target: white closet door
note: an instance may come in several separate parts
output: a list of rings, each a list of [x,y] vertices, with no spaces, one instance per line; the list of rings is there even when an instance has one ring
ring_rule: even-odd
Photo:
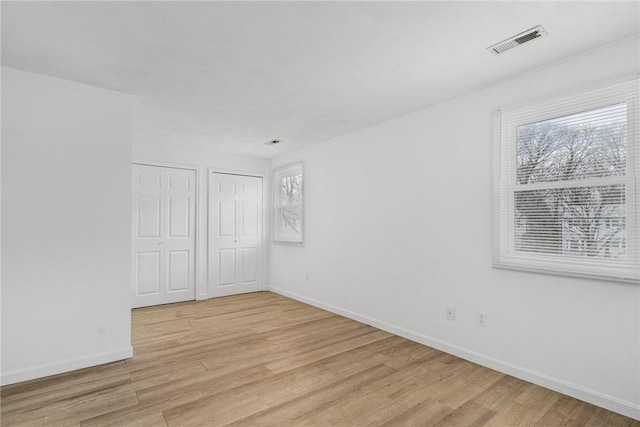
[[[262,178],[256,177],[217,173],[212,173],[210,179],[210,207],[209,228],[211,248],[209,266],[210,288],[212,296],[222,296],[263,290],[262,269]]]
[[[133,207],[133,307],[138,307],[170,303],[195,299],[195,221],[196,173],[192,170],[142,165],[135,164],[133,168],[134,196]]]

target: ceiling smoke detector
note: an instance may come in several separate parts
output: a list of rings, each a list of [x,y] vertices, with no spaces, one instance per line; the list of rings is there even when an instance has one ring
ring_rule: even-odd
[[[487,50],[491,51],[494,55],[498,55],[504,52],[520,45],[526,43],[530,41],[547,35],[547,33],[542,26],[537,26],[526,31],[511,37],[487,48]]]
[[[268,146],[275,145],[279,144],[281,141],[282,140],[274,139],[263,143]]]

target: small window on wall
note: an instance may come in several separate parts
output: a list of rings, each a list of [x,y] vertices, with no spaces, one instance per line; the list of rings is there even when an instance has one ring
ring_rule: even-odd
[[[284,243],[303,244],[303,167],[302,162],[277,169],[274,174],[274,203],[275,209],[274,220],[274,242]]]
[[[639,80],[634,80],[528,106],[498,111],[494,116],[493,184],[494,228],[494,266],[567,275],[636,282],[640,279],[640,201],[638,183],[640,175],[640,129]]]

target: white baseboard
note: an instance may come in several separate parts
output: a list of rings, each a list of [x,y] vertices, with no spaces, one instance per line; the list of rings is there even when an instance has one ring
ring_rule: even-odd
[[[96,354],[90,356],[35,366],[34,367],[24,368],[2,372],[0,383],[2,386],[21,382],[53,375],[85,368],[130,358],[133,356],[133,348],[130,346],[119,351],[106,353]]]
[[[635,403],[589,389],[581,386],[498,359],[431,337],[354,312],[282,289],[270,285],[269,290],[273,292],[326,310],[375,327],[402,337],[456,356],[475,363],[558,392],[626,416],[640,421],[640,405]]]

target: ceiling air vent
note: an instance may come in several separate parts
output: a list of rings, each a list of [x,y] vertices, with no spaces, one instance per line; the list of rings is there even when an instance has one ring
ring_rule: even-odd
[[[526,31],[511,37],[487,48],[490,51],[495,55],[498,55],[506,51],[540,37],[547,35],[547,33],[542,26],[537,26]]]

